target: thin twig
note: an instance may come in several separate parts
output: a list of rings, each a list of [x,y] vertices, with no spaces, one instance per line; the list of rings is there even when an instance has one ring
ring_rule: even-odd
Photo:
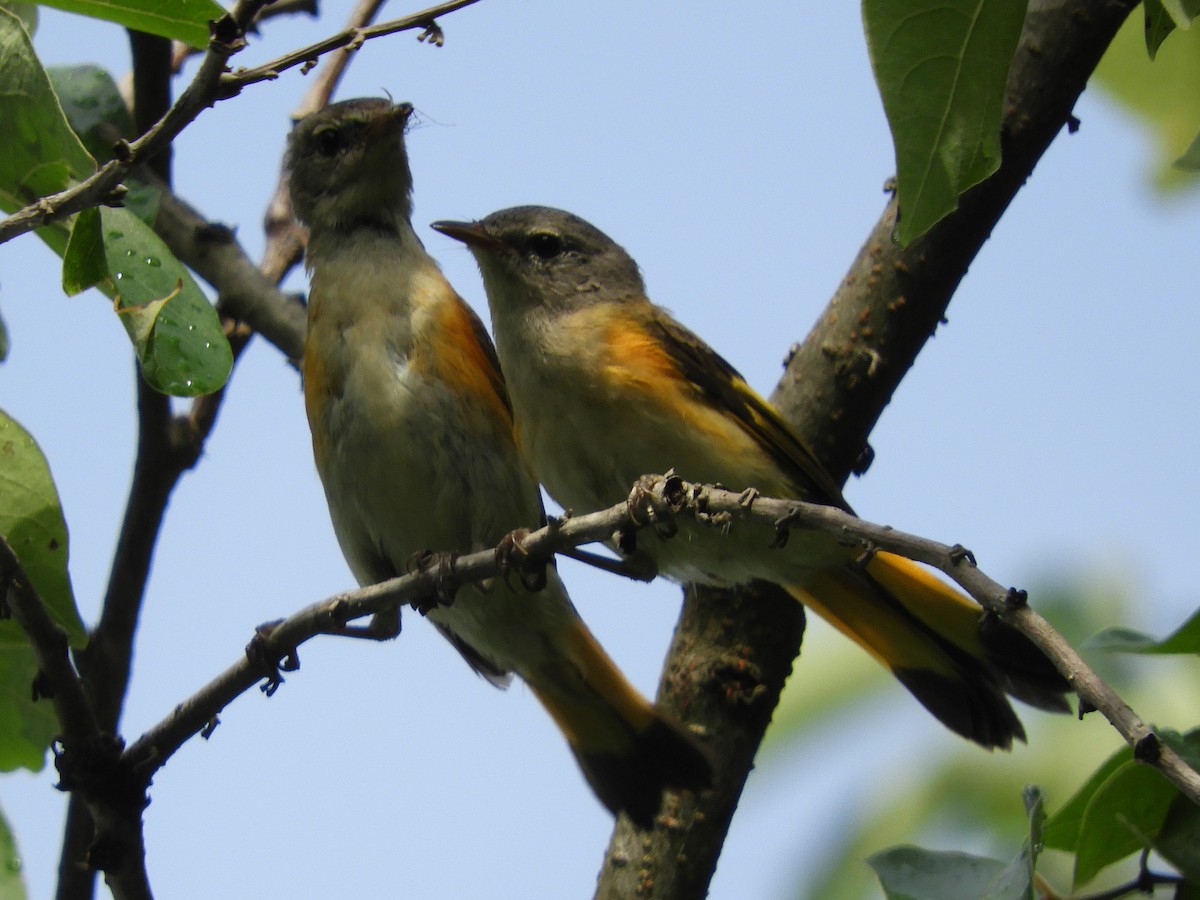
[[[456,587],[500,575],[496,549],[456,557],[452,566],[419,571],[372,586],[339,594],[311,604],[259,633],[259,649],[234,664],[198,692],[175,707],[169,715],[129,746],[124,755],[127,762],[148,779],[185,741],[202,731],[231,701],[265,677],[269,683],[278,684],[274,662],[295,653],[299,646],[321,633],[341,633],[346,622],[453,592]],[[520,540],[532,565],[544,564],[556,552],[573,546],[607,539],[617,527],[630,523],[629,507],[624,502],[602,512],[556,520]]]
[[[244,24],[252,20],[269,0],[241,0],[235,10],[216,23],[217,36],[211,41],[195,77],[166,115],[139,138],[123,146],[120,157],[101,166],[85,180],[61,192],[38,199],[0,222],[0,243],[108,200],[133,167],[159,153],[205,109],[217,102],[235,96],[245,85],[274,77],[279,72],[343,47],[359,45],[362,41],[406,30],[424,28],[429,34],[440,34],[434,18],[475,3],[479,0],[457,0],[351,35],[343,41],[340,37],[316,44],[261,67],[236,73],[225,72],[229,58],[245,47]]]
[[[480,0],[452,0],[410,15],[368,27],[351,26],[328,38],[279,57],[262,65],[247,69],[239,69],[222,77],[222,84],[226,91],[237,92],[247,85],[276,78],[284,71],[297,66],[313,64],[320,56],[343,48],[351,52],[357,50],[365,41],[408,30],[423,29],[421,39],[436,45],[441,45],[441,34],[436,18],[474,4]]]
[[[240,0],[234,10],[216,23],[217,36],[212,39],[195,77],[168,112],[139,138],[123,146],[119,157],[99,167],[97,171],[82,182],[56,194],[41,198],[0,222],[0,244],[21,234],[104,202],[134,166],[157,155],[206,108],[212,105],[218,94],[218,88],[229,58],[245,46],[243,23],[250,21],[269,0]]]

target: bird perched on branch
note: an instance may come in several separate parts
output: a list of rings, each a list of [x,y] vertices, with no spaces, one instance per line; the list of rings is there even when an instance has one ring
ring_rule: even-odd
[[[539,489],[518,456],[509,401],[493,348],[480,321],[455,292],[410,226],[412,178],[403,137],[412,107],[376,98],[337,103],[302,120],[290,134],[286,164],[294,212],[310,231],[305,263],[312,276],[303,367],[304,393],[316,461],[339,543],[358,582],[369,585],[404,573],[414,555],[426,549],[467,552],[495,546],[512,530],[537,526],[544,517]],[[451,604],[434,604],[427,615],[476,671],[495,685],[504,686],[513,671],[527,682],[563,732],[592,788],[610,811],[627,813],[639,826],[650,827],[666,788],[702,788],[713,776],[707,753],[688,731],[653,707],[628,683],[577,615],[553,566],[542,590],[532,590],[517,578],[462,588]]]
[[[732,490],[753,488],[768,496],[816,501],[850,511],[839,487],[798,436],[722,357],[648,298],[636,262],[617,244],[583,219],[561,210],[530,206],[503,210],[476,222],[438,222],[432,227],[467,244],[478,262],[488,298],[499,358],[510,389],[521,450],[550,494],[566,508],[585,512],[621,502],[639,476],[673,469],[690,481],[719,483]],[[771,528],[740,522],[728,535],[692,521],[668,540],[647,530],[637,534],[637,552],[651,557],[661,572],[681,581],[727,586],[760,579],[777,583],[853,639],[884,664],[927,709],[952,730],[988,748],[1007,748],[1025,733],[1005,694],[1047,710],[1065,711],[1068,684],[1034,644],[911,561],[881,551],[864,560],[832,536],[794,532],[784,549],[774,548]]]

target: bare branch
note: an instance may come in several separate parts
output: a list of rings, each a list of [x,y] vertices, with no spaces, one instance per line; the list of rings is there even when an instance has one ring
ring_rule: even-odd
[[[430,598],[450,594],[461,585],[501,575],[495,550],[486,550],[453,558],[439,557],[441,564],[369,587],[338,594],[308,606],[281,621],[259,631],[254,650],[176,708],[125,751],[126,761],[149,779],[186,740],[205,729],[227,704],[264,677],[270,685],[280,680],[275,668],[278,661],[294,654],[299,646],[321,633],[342,634],[348,621],[396,609],[405,604],[419,605]],[[554,552],[578,545],[608,539],[616,528],[631,523],[629,506],[623,503],[602,512],[556,520],[520,539],[530,566],[545,565]]]
[[[167,113],[138,139],[123,146],[120,157],[100,166],[95,173],[80,183],[54,195],[42,197],[0,222],[0,243],[111,199],[116,188],[133,167],[161,153],[205,109],[217,102],[235,96],[244,85],[272,78],[281,71],[342,47],[357,46],[364,40],[415,28],[424,28],[430,34],[440,34],[435,18],[478,1],[457,0],[355,34],[344,40],[339,37],[309,47],[262,67],[231,74],[225,71],[229,58],[245,47],[245,30],[269,0],[240,0],[234,10],[216,23],[217,36],[212,39],[194,79]]]
[[[250,326],[283,352],[289,359],[298,360],[303,351],[305,306],[295,297],[285,294],[276,287],[276,279],[265,274],[248,257],[231,229],[209,221],[165,186],[161,190],[155,230],[175,255],[218,291],[218,311]]]
[[[887,550],[939,568],[951,577],[984,607],[1032,638],[1054,661],[1087,703],[1102,711],[1127,741],[1143,750],[1156,741],[1153,734],[1050,625],[1022,602],[1014,602],[1014,593],[986,576],[960,547],[943,544],[862,520],[833,507],[799,501],[759,498],[747,503],[744,494],[687,482],[671,474],[643,476],[626,501],[599,512],[556,520],[520,540],[531,566],[545,565],[552,555],[586,543],[608,540],[619,529],[651,527],[682,515],[723,530],[751,520],[770,526],[780,535],[790,528],[818,529],[867,548]],[[501,575],[496,549],[464,555],[436,557],[436,565],[374,586],[339,594],[310,605],[274,625],[262,627],[244,657],[180,705],[126,750],[123,761],[148,779],[189,738],[204,731],[230,702],[262,679],[271,692],[281,682],[280,661],[290,661],[286,671],[298,667],[298,647],[319,634],[343,634],[347,622],[409,605],[419,606],[431,597],[450,595],[462,585]],[[1200,804],[1200,776],[1160,741],[1154,754],[1139,753],[1139,760],[1155,767],[1188,796]],[[723,609],[720,618],[727,621],[731,611]]]
[[[70,661],[66,634],[51,618],[11,546],[0,537],[0,603],[5,604],[30,641],[39,665],[36,689],[51,700],[63,732],[55,747],[55,764],[59,774],[59,787],[80,798],[91,821],[97,822],[98,841],[94,845],[106,864],[109,885],[116,900],[140,900],[151,897],[145,870],[140,815],[146,804],[145,785],[121,778],[120,743],[103,732],[82,683]]]
[[[1061,634],[1027,604],[1024,592],[1002,586],[979,569],[973,555],[958,545],[951,546],[862,520],[834,507],[804,502],[756,499],[747,504],[742,494],[682,482],[672,485],[670,480],[655,479],[651,487],[674,510],[720,528],[740,519],[753,519],[774,524],[782,536],[793,526],[823,531],[861,545],[866,551],[886,550],[939,569],[982,606],[1029,637],[1054,663],[1088,708],[1101,712],[1123,738],[1134,748],[1137,759],[1158,769],[1187,796],[1200,806],[1200,776],[1155,736],[1154,731],[1141,720],[1120,696],[1091,669]]]
[[[98,724],[69,656],[67,635],[51,618],[44,603],[31,582],[13,548],[0,535],[0,605],[7,609],[28,637],[38,660],[39,678],[45,680],[40,693],[51,699],[63,731],[63,739],[70,743],[92,741],[99,733]]]
[[[328,38],[251,69],[240,69],[222,76],[224,91],[236,93],[249,84],[277,78],[283,71],[297,66],[314,65],[318,58],[335,50],[344,49],[349,53],[359,49],[365,41],[408,30],[423,29],[420,39],[439,46],[442,42],[441,31],[435,18],[474,4],[479,0],[452,0],[414,14],[369,27],[352,26]]]

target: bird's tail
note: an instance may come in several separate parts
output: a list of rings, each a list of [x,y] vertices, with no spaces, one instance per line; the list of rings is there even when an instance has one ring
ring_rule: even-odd
[[[701,789],[711,786],[713,775],[712,756],[684,726],[651,705],[624,677],[581,621],[571,630],[568,660],[541,667],[538,671],[526,673],[526,680],[566,737],[587,780],[602,802],[615,814],[625,812],[638,827],[651,828],[666,789]]]
[[[981,608],[916,563],[893,554],[879,551],[865,567],[854,563],[821,572],[789,592],[868,650],[887,667],[930,712],[953,731],[988,748],[1010,748],[1014,738],[1025,740],[1024,730],[1005,694],[1048,711],[1070,712],[1065,696],[1071,687],[1040,649],[1016,630],[994,618],[984,618]]]

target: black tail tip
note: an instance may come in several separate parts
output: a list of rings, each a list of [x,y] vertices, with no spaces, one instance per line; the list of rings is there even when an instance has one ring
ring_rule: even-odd
[[[656,718],[649,727],[636,733],[629,752],[580,755],[580,763],[590,783],[603,803],[615,814],[625,813],[638,828],[650,830],[662,806],[663,792],[669,789],[697,791],[712,787],[715,770],[714,759],[711,752],[683,726],[665,718]]]
[[[1014,740],[1025,741],[1025,731],[1013,708],[993,679],[974,673],[962,673],[956,678],[928,670],[912,669],[894,669],[893,673],[927,710],[954,732],[988,749],[1010,750]]]

